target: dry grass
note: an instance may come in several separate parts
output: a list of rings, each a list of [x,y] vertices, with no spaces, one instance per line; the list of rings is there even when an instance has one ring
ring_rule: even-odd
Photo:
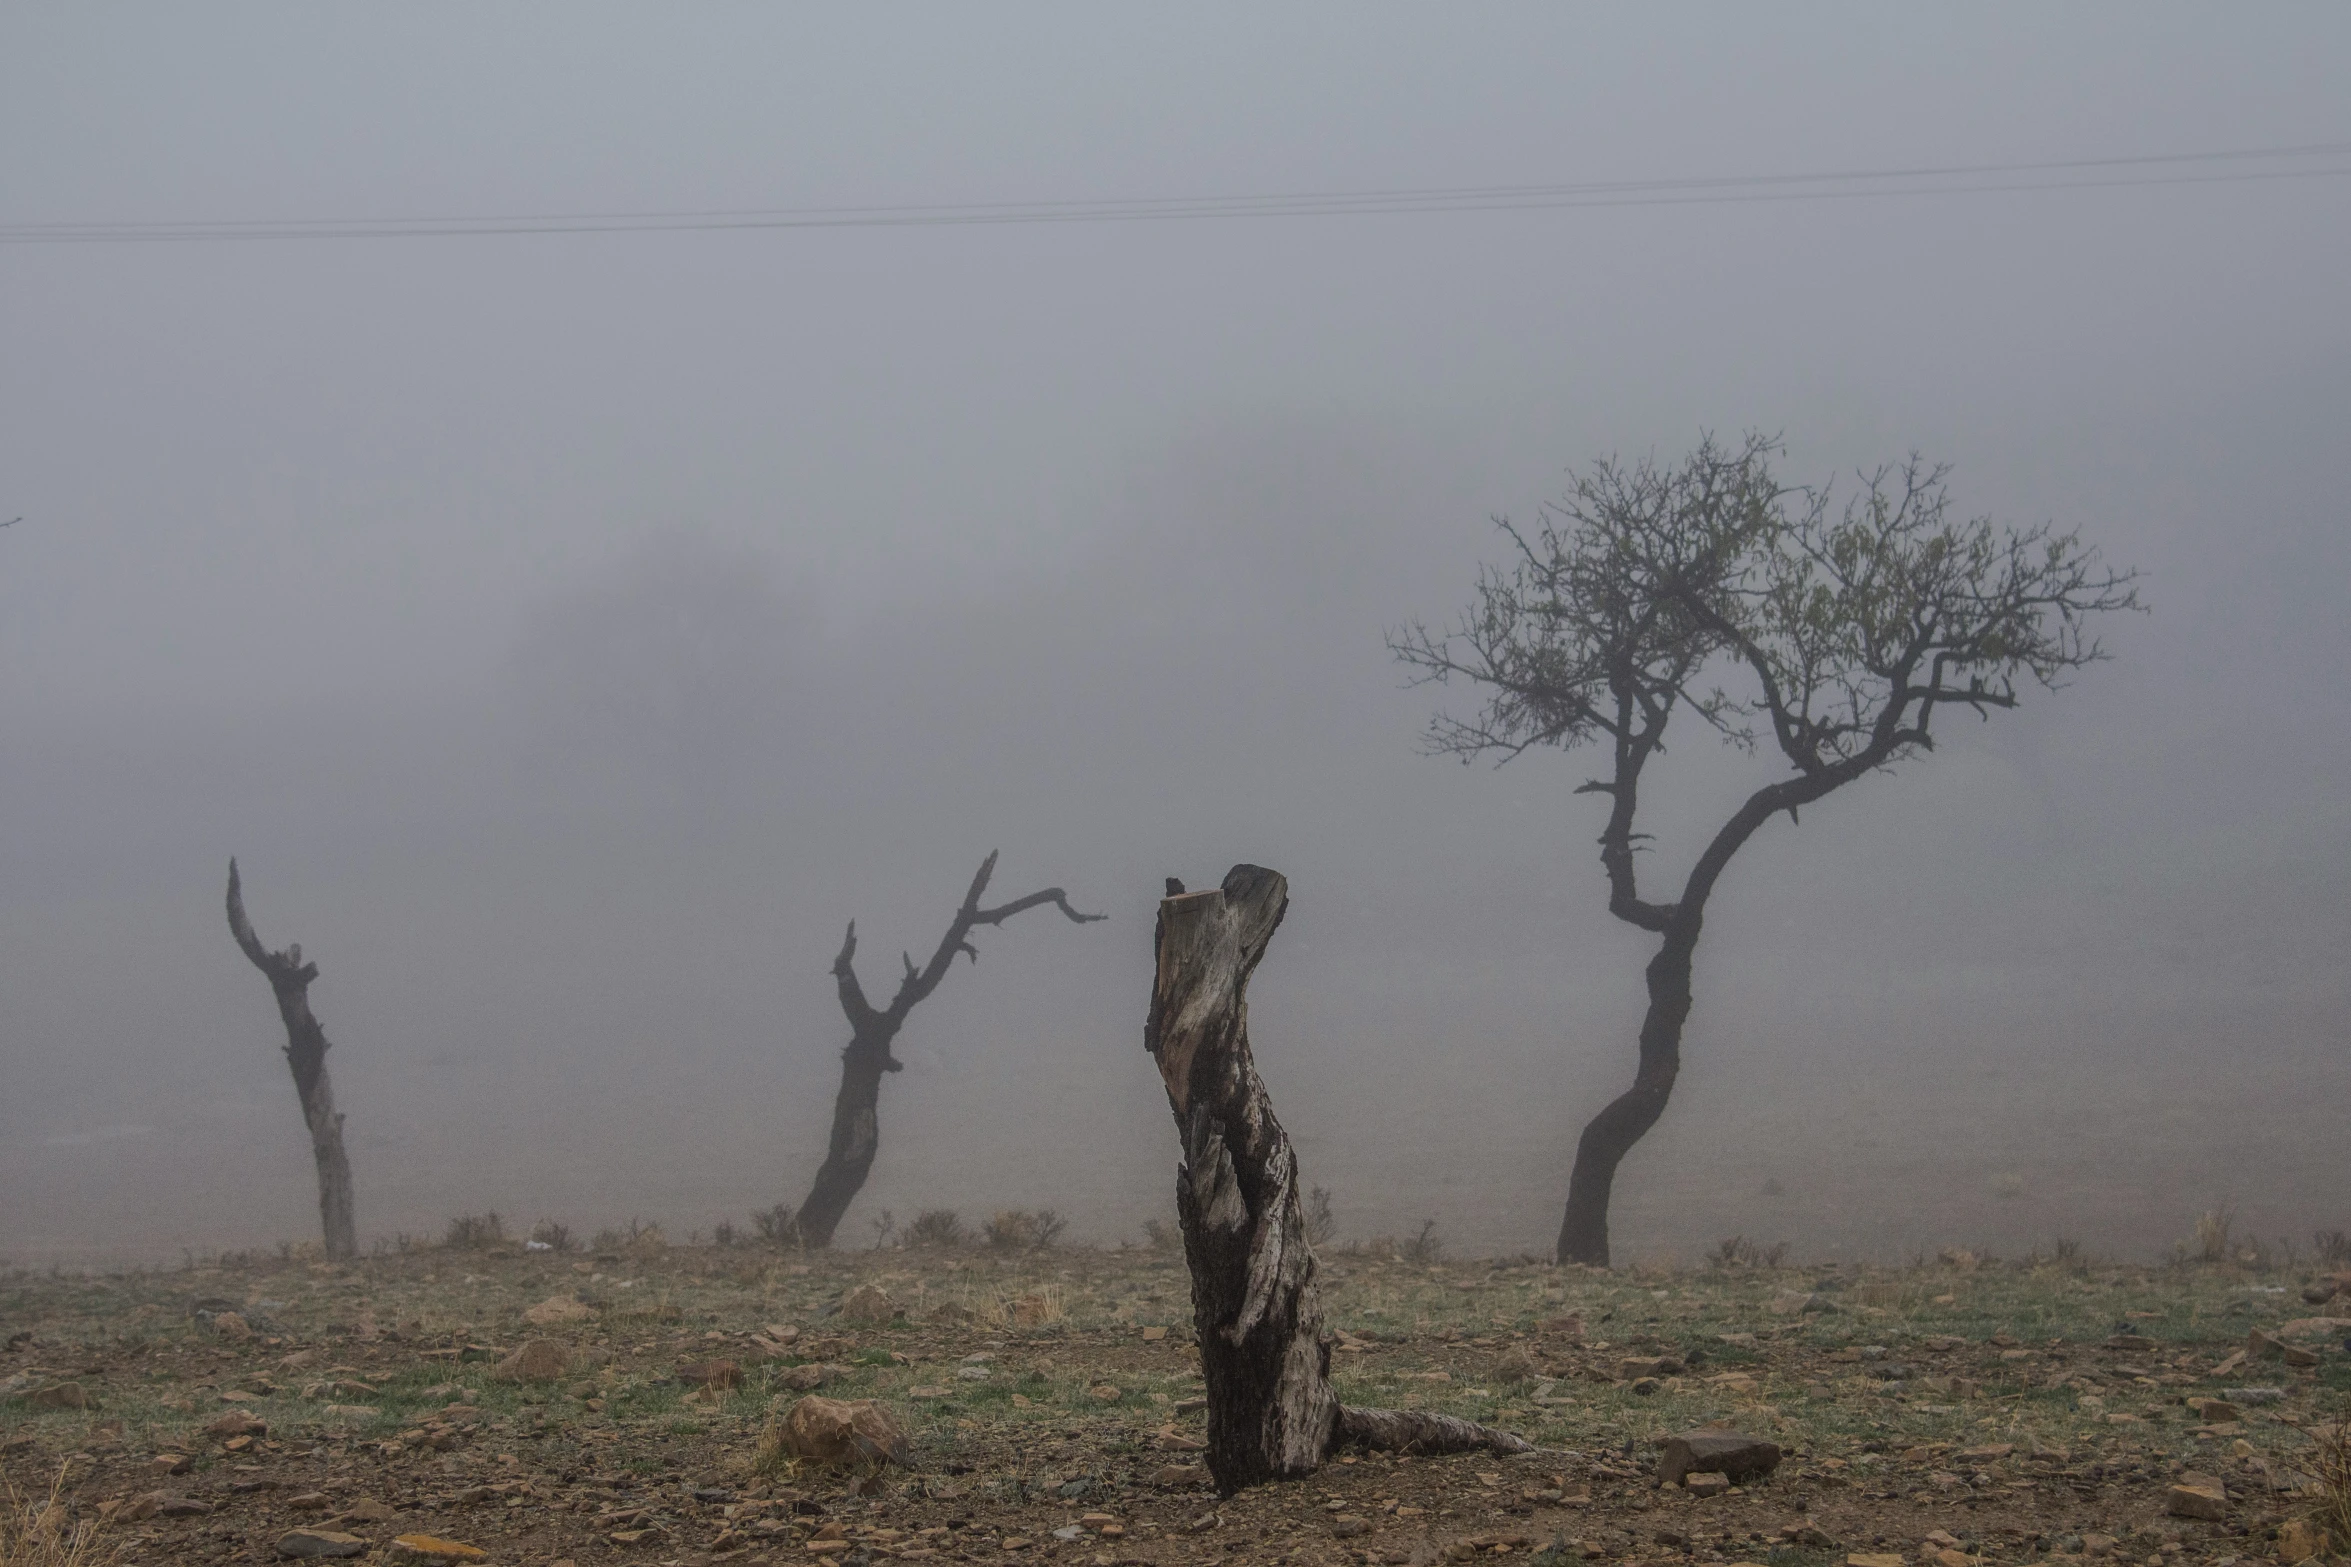
[[[2351,1417],[2315,1430],[2316,1446],[2311,1467],[2318,1495],[2310,1512],[2311,1519],[2338,1548],[2351,1547]]]
[[[62,1468],[48,1495],[37,1501],[23,1498],[9,1485],[0,1501],[0,1567],[100,1567],[117,1559],[120,1549],[103,1541],[101,1524],[91,1519],[74,1520],[62,1495],[64,1475]]]

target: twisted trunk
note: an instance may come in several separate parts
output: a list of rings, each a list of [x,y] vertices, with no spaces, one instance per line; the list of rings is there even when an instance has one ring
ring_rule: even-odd
[[[1191,894],[1171,882],[1155,935],[1156,973],[1145,1044],[1158,1066],[1184,1149],[1175,1194],[1193,1292],[1196,1331],[1208,1399],[1207,1464],[1221,1492],[1314,1472],[1340,1440],[1386,1449],[1532,1451],[1516,1436],[1441,1415],[1342,1408],[1329,1379],[1330,1352],[1316,1281],[1316,1261],[1306,1237],[1295,1154],[1255,1069],[1247,1031],[1245,987],[1287,909],[1286,880],[1268,869],[1240,864],[1215,891]]]
[[[1633,1085],[1596,1114],[1581,1132],[1557,1248],[1558,1261],[1607,1266],[1610,1260],[1608,1213],[1616,1170],[1633,1147],[1662,1117],[1679,1072],[1681,1035],[1691,1006],[1690,980],[1696,931],[1671,934],[1646,969],[1649,1003],[1640,1034],[1638,1067]]]
[[[900,1069],[889,1053],[890,1036],[858,1035],[844,1051],[842,1071],[827,1154],[795,1219],[801,1244],[817,1247],[829,1246],[844,1214],[868,1177],[878,1151],[878,1093],[884,1073]]]
[[[341,1261],[356,1256],[352,1176],[343,1141],[343,1115],[336,1109],[325,1057],[330,1044],[309,1003],[306,990],[319,973],[316,964],[303,962],[299,943],[277,953],[263,948],[244,911],[238,867],[232,858],[227,895],[227,917],[238,946],[269,981],[288,1037],[285,1050],[312,1143],[317,1176],[324,1248],[327,1258]]]

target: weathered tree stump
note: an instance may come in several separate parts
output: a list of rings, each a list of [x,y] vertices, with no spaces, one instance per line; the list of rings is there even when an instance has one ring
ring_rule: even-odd
[[[336,1109],[325,1057],[330,1044],[309,1003],[306,991],[319,972],[316,964],[304,961],[299,943],[277,952],[267,951],[255,933],[244,908],[237,864],[232,858],[226,897],[227,919],[238,946],[270,983],[288,1038],[285,1051],[311,1138],[317,1174],[325,1256],[338,1261],[356,1256],[352,1175],[343,1140],[343,1115]]]
[[[1221,1492],[1315,1472],[1341,1441],[1387,1450],[1526,1452],[1532,1446],[1517,1436],[1451,1417],[1417,1412],[1342,1408],[1329,1379],[1330,1354],[1302,1208],[1295,1154],[1255,1069],[1247,1029],[1246,985],[1287,909],[1286,878],[1261,866],[1237,865],[1217,890],[1189,894],[1171,880],[1155,932],[1156,972],[1145,1043],[1158,1065],[1185,1152],[1175,1191],[1194,1298],[1195,1324],[1208,1402],[1207,1465]]]

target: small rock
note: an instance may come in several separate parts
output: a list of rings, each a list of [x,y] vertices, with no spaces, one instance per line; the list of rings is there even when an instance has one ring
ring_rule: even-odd
[[[41,1388],[29,1395],[26,1400],[35,1409],[84,1409],[90,1407],[91,1400],[80,1382],[68,1381]]]
[[[359,1556],[366,1551],[369,1542],[358,1536],[344,1532],[320,1529],[297,1529],[282,1536],[275,1545],[278,1556],[296,1559],[340,1558]]]
[[[1648,1377],[1660,1377],[1680,1374],[1687,1368],[1679,1358],[1669,1356],[1625,1358],[1619,1361],[1617,1367],[1617,1380],[1630,1381]]]
[[[2222,1395],[2227,1402],[2239,1406],[2265,1405],[2281,1402],[2284,1397],[2284,1389],[2277,1387],[2263,1387],[2248,1386],[2223,1388]]]
[[[234,1342],[246,1342],[253,1338],[254,1330],[242,1314],[232,1311],[220,1311],[211,1318],[212,1329],[218,1337]]]
[[[2293,1567],[2323,1555],[2330,1543],[2327,1531],[2307,1519],[2295,1519],[2279,1527],[2276,1544],[2279,1560],[2288,1567]]]
[[[2296,1345],[2285,1345],[2282,1349],[2280,1357],[2285,1365],[2291,1368],[2305,1369],[2318,1366],[2320,1358],[2317,1352],[2307,1347]]]
[[[1092,1386],[1089,1390],[1089,1396],[1099,1402],[1108,1403],[1117,1403],[1123,1396],[1123,1390],[1114,1384],[1103,1383]]]
[[[525,1321],[537,1326],[547,1326],[589,1320],[595,1313],[593,1308],[574,1297],[558,1295],[549,1298],[526,1309],[523,1314]]]
[[[1357,1537],[1370,1532],[1371,1523],[1362,1516],[1342,1513],[1333,1518],[1331,1531],[1334,1537],[1342,1539]]]
[[[990,1380],[992,1376],[990,1368],[985,1365],[966,1365],[958,1367],[956,1374],[959,1380],[978,1382]]]
[[[1934,1567],[1975,1567],[1974,1559],[1962,1550],[1954,1548],[1940,1548],[1933,1553],[1931,1559]]]
[[[1727,1474],[1717,1471],[1697,1471],[1682,1475],[1682,1485],[1692,1496],[1709,1497],[1727,1494],[1732,1488],[1732,1482]]]
[[[804,1460],[836,1467],[875,1462],[908,1463],[908,1447],[905,1435],[889,1412],[873,1400],[843,1401],[811,1396],[798,1400],[782,1423],[782,1440],[787,1451]]]
[[[1679,1483],[1686,1475],[1697,1472],[1720,1472],[1733,1482],[1742,1482],[1771,1473],[1781,1463],[1782,1453],[1778,1444],[1732,1431],[1702,1429],[1685,1432],[1667,1439],[1659,1456],[1656,1481],[1660,1487]]]
[[[1513,1385],[1531,1380],[1541,1374],[1541,1366],[1530,1351],[1521,1346],[1506,1351],[1495,1363],[1493,1375],[1500,1382]]]
[[[819,1363],[812,1363],[787,1368],[777,1373],[774,1379],[776,1385],[789,1391],[806,1393],[814,1391],[830,1380],[830,1367]]]
[[[2119,1544],[2115,1537],[2102,1533],[2090,1532],[2082,1535],[2082,1553],[2085,1557],[2102,1558],[2111,1555]]]
[[[208,1424],[204,1429],[206,1435],[216,1440],[227,1441],[266,1435],[267,1425],[244,1410],[231,1409]]]
[[[2225,1489],[2217,1484],[2174,1484],[2166,1492],[2166,1511],[2170,1516],[2209,1521],[2226,1520],[2229,1503]]]
[[[316,1491],[298,1493],[285,1499],[283,1505],[291,1510],[305,1512],[325,1510],[331,1503],[325,1493]]]
[[[2253,1360],[2275,1358],[2281,1355],[2285,1346],[2279,1339],[2257,1328],[2249,1332],[2245,1350],[2246,1357]]]
[[[499,1362],[494,1375],[503,1381],[550,1381],[561,1377],[569,1365],[569,1351],[563,1343],[552,1339],[531,1339]]]
[[[1206,1471],[1200,1463],[1186,1464],[1167,1464],[1161,1466],[1152,1473],[1152,1482],[1156,1485],[1167,1488],[1183,1488],[1198,1485],[1206,1480]]]
[[[154,1456],[150,1461],[149,1467],[156,1473],[164,1475],[177,1475],[187,1472],[191,1465],[191,1461],[187,1456],[175,1453],[161,1453]]]
[[[436,1563],[440,1564],[482,1561],[487,1559],[488,1553],[480,1547],[423,1533],[412,1533],[395,1537],[387,1546],[387,1559],[392,1562],[418,1564]]]
[[[2224,1399],[2206,1397],[2189,1399],[2189,1406],[2205,1424],[2215,1424],[2239,1421],[2243,1417],[2240,1408]]]
[[[1205,1441],[1187,1434],[1170,1425],[1160,1428],[1155,1434],[1156,1445],[1163,1451],[1182,1452],[1204,1452],[1207,1445]]]
[[[381,1524],[391,1522],[396,1515],[395,1510],[381,1500],[370,1497],[364,1497],[349,1506],[335,1521],[340,1524],[355,1523]]]
[[[1905,1567],[1905,1559],[1898,1553],[1851,1553],[1845,1557],[1845,1567]]]
[[[209,1515],[213,1510],[210,1504],[196,1499],[179,1496],[159,1495],[156,1499],[156,1513],[163,1517],[176,1518],[196,1517]]]
[[[897,1316],[897,1307],[887,1292],[872,1284],[864,1284],[851,1291],[840,1303],[838,1314],[845,1322],[867,1325],[885,1324]]]

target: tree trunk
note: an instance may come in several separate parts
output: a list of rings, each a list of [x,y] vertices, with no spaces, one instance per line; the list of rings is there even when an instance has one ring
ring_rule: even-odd
[[[277,953],[263,948],[244,911],[238,867],[232,858],[227,895],[227,918],[240,948],[269,981],[288,1036],[286,1054],[313,1145],[325,1255],[335,1261],[356,1256],[352,1178],[343,1140],[343,1115],[336,1109],[325,1057],[330,1045],[308,1002],[307,989],[318,973],[317,965],[303,961],[299,943]]]
[[[830,1245],[841,1219],[868,1177],[878,1150],[878,1093],[883,1074],[900,1066],[889,1054],[889,1037],[873,1038],[860,1035],[843,1052],[842,1074],[827,1154],[794,1220],[801,1245],[822,1248]]]
[[[1634,1084],[1594,1116],[1581,1133],[1557,1248],[1557,1260],[1606,1267],[1610,1262],[1608,1215],[1614,1178],[1621,1161],[1662,1116],[1679,1071],[1681,1034],[1692,1003],[1690,981],[1696,930],[1673,929],[1646,969],[1650,1003],[1641,1029],[1639,1063]]]
[[[1247,1031],[1245,987],[1287,909],[1286,880],[1268,869],[1239,864],[1217,890],[1189,895],[1171,881],[1155,933],[1156,975],[1145,1044],[1159,1068],[1184,1150],[1175,1193],[1194,1299],[1196,1331],[1208,1399],[1207,1463],[1220,1491],[1313,1473],[1341,1439],[1389,1449],[1532,1451],[1522,1439],[1461,1420],[1406,1412],[1342,1409],[1331,1384],[1314,1255],[1306,1237],[1295,1155],[1255,1069]]]

